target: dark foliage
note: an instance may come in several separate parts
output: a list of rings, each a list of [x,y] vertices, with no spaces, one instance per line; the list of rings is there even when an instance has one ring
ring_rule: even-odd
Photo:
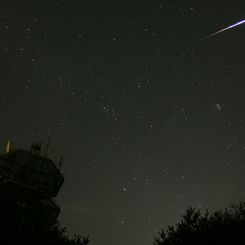
[[[12,197],[9,193],[5,194],[0,190],[0,195],[1,199],[0,204],[0,244],[9,245],[21,244],[30,245],[87,245],[89,242],[89,237],[85,237],[81,235],[77,235],[73,238],[69,238],[66,234],[66,229],[62,227],[57,221],[57,220],[49,217],[48,213],[45,214],[42,208],[37,205],[34,206],[33,201],[29,202],[20,198],[16,199]]]
[[[42,217],[40,217],[40,223],[35,222],[35,223],[31,222],[30,223],[31,219],[19,219],[20,216],[18,217],[9,216],[8,219],[2,217],[1,215],[0,228],[0,244],[19,244],[34,245],[32,244],[41,245],[87,245],[89,242],[89,237],[85,237],[81,235],[77,235],[73,238],[69,238],[66,234],[66,230],[63,226],[62,228],[58,222],[54,224],[46,226],[42,226]]]
[[[81,235],[77,235],[73,238],[69,238],[66,234],[66,230],[57,223],[57,224],[50,227],[45,227],[47,228],[35,226],[35,229],[32,224],[22,223],[19,227],[14,221],[14,225],[10,224],[6,225],[7,224],[1,224],[0,229],[1,227],[0,238],[0,244],[19,244],[34,245],[32,244],[41,245],[87,245],[89,242],[89,237],[85,237]]]
[[[220,244],[237,244],[235,245],[245,244],[245,203],[241,203],[238,205],[233,205],[228,209],[224,211],[218,211],[211,214],[207,211],[203,214],[198,210],[191,208],[187,209],[185,214],[182,216],[182,220],[174,226],[168,226],[166,230],[159,233],[159,237],[155,238],[154,245],[187,245],[197,244],[201,245]]]

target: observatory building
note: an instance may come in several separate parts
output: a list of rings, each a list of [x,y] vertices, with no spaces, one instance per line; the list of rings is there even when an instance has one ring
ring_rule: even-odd
[[[57,195],[64,181],[64,178],[60,171],[60,164],[58,166],[42,152],[41,145],[39,144],[32,144],[31,149],[28,151],[20,149],[15,150],[12,144],[9,141],[6,148],[6,153],[0,155],[0,194],[1,202],[0,204],[1,210],[7,210],[7,212],[11,212],[11,215],[19,214],[24,214],[25,217],[30,217],[40,219],[40,217],[49,222],[54,222],[59,214],[60,210],[53,200]]]

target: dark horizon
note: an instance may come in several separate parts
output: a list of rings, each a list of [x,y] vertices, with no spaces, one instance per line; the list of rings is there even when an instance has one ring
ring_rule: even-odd
[[[244,44],[245,26],[241,25],[206,39],[210,35],[245,18],[245,1],[229,1],[220,3],[209,1],[123,1],[117,0],[67,1],[63,0],[23,2],[16,0],[1,3],[0,73],[1,77],[0,104],[1,115],[0,120],[0,148],[4,150],[4,144],[10,139],[20,148],[28,149],[31,143],[41,141],[45,144],[51,134],[50,158],[57,161],[64,154],[63,172],[66,179],[57,200],[61,207],[60,219],[70,234],[79,233],[91,236],[92,244],[144,245],[151,244],[158,231],[180,220],[181,216],[190,205],[198,208],[214,210],[226,207],[232,202],[244,200],[245,172],[245,113],[243,107],[245,103],[244,90]]]

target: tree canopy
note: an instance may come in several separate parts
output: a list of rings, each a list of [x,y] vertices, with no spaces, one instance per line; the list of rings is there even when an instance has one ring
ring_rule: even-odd
[[[167,229],[163,230],[159,233],[159,237],[155,238],[154,245],[187,245],[197,244],[201,245],[220,244],[244,244],[245,240],[245,203],[243,202],[237,205],[232,205],[227,209],[223,211],[217,211],[211,214],[207,209],[203,215],[200,210],[191,207],[187,209],[185,213],[182,217],[181,221],[173,225],[168,226]]]

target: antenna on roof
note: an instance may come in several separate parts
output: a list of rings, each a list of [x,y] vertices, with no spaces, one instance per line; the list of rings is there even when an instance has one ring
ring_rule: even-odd
[[[35,155],[40,155],[41,147],[41,143],[39,143],[33,142],[31,146],[31,153]]]
[[[50,148],[51,140],[51,136],[49,136],[47,145],[42,149],[45,150],[44,155],[46,158],[47,156]]]
[[[59,162],[58,169],[60,170],[63,165],[63,156],[64,158],[63,154],[61,154]]]

